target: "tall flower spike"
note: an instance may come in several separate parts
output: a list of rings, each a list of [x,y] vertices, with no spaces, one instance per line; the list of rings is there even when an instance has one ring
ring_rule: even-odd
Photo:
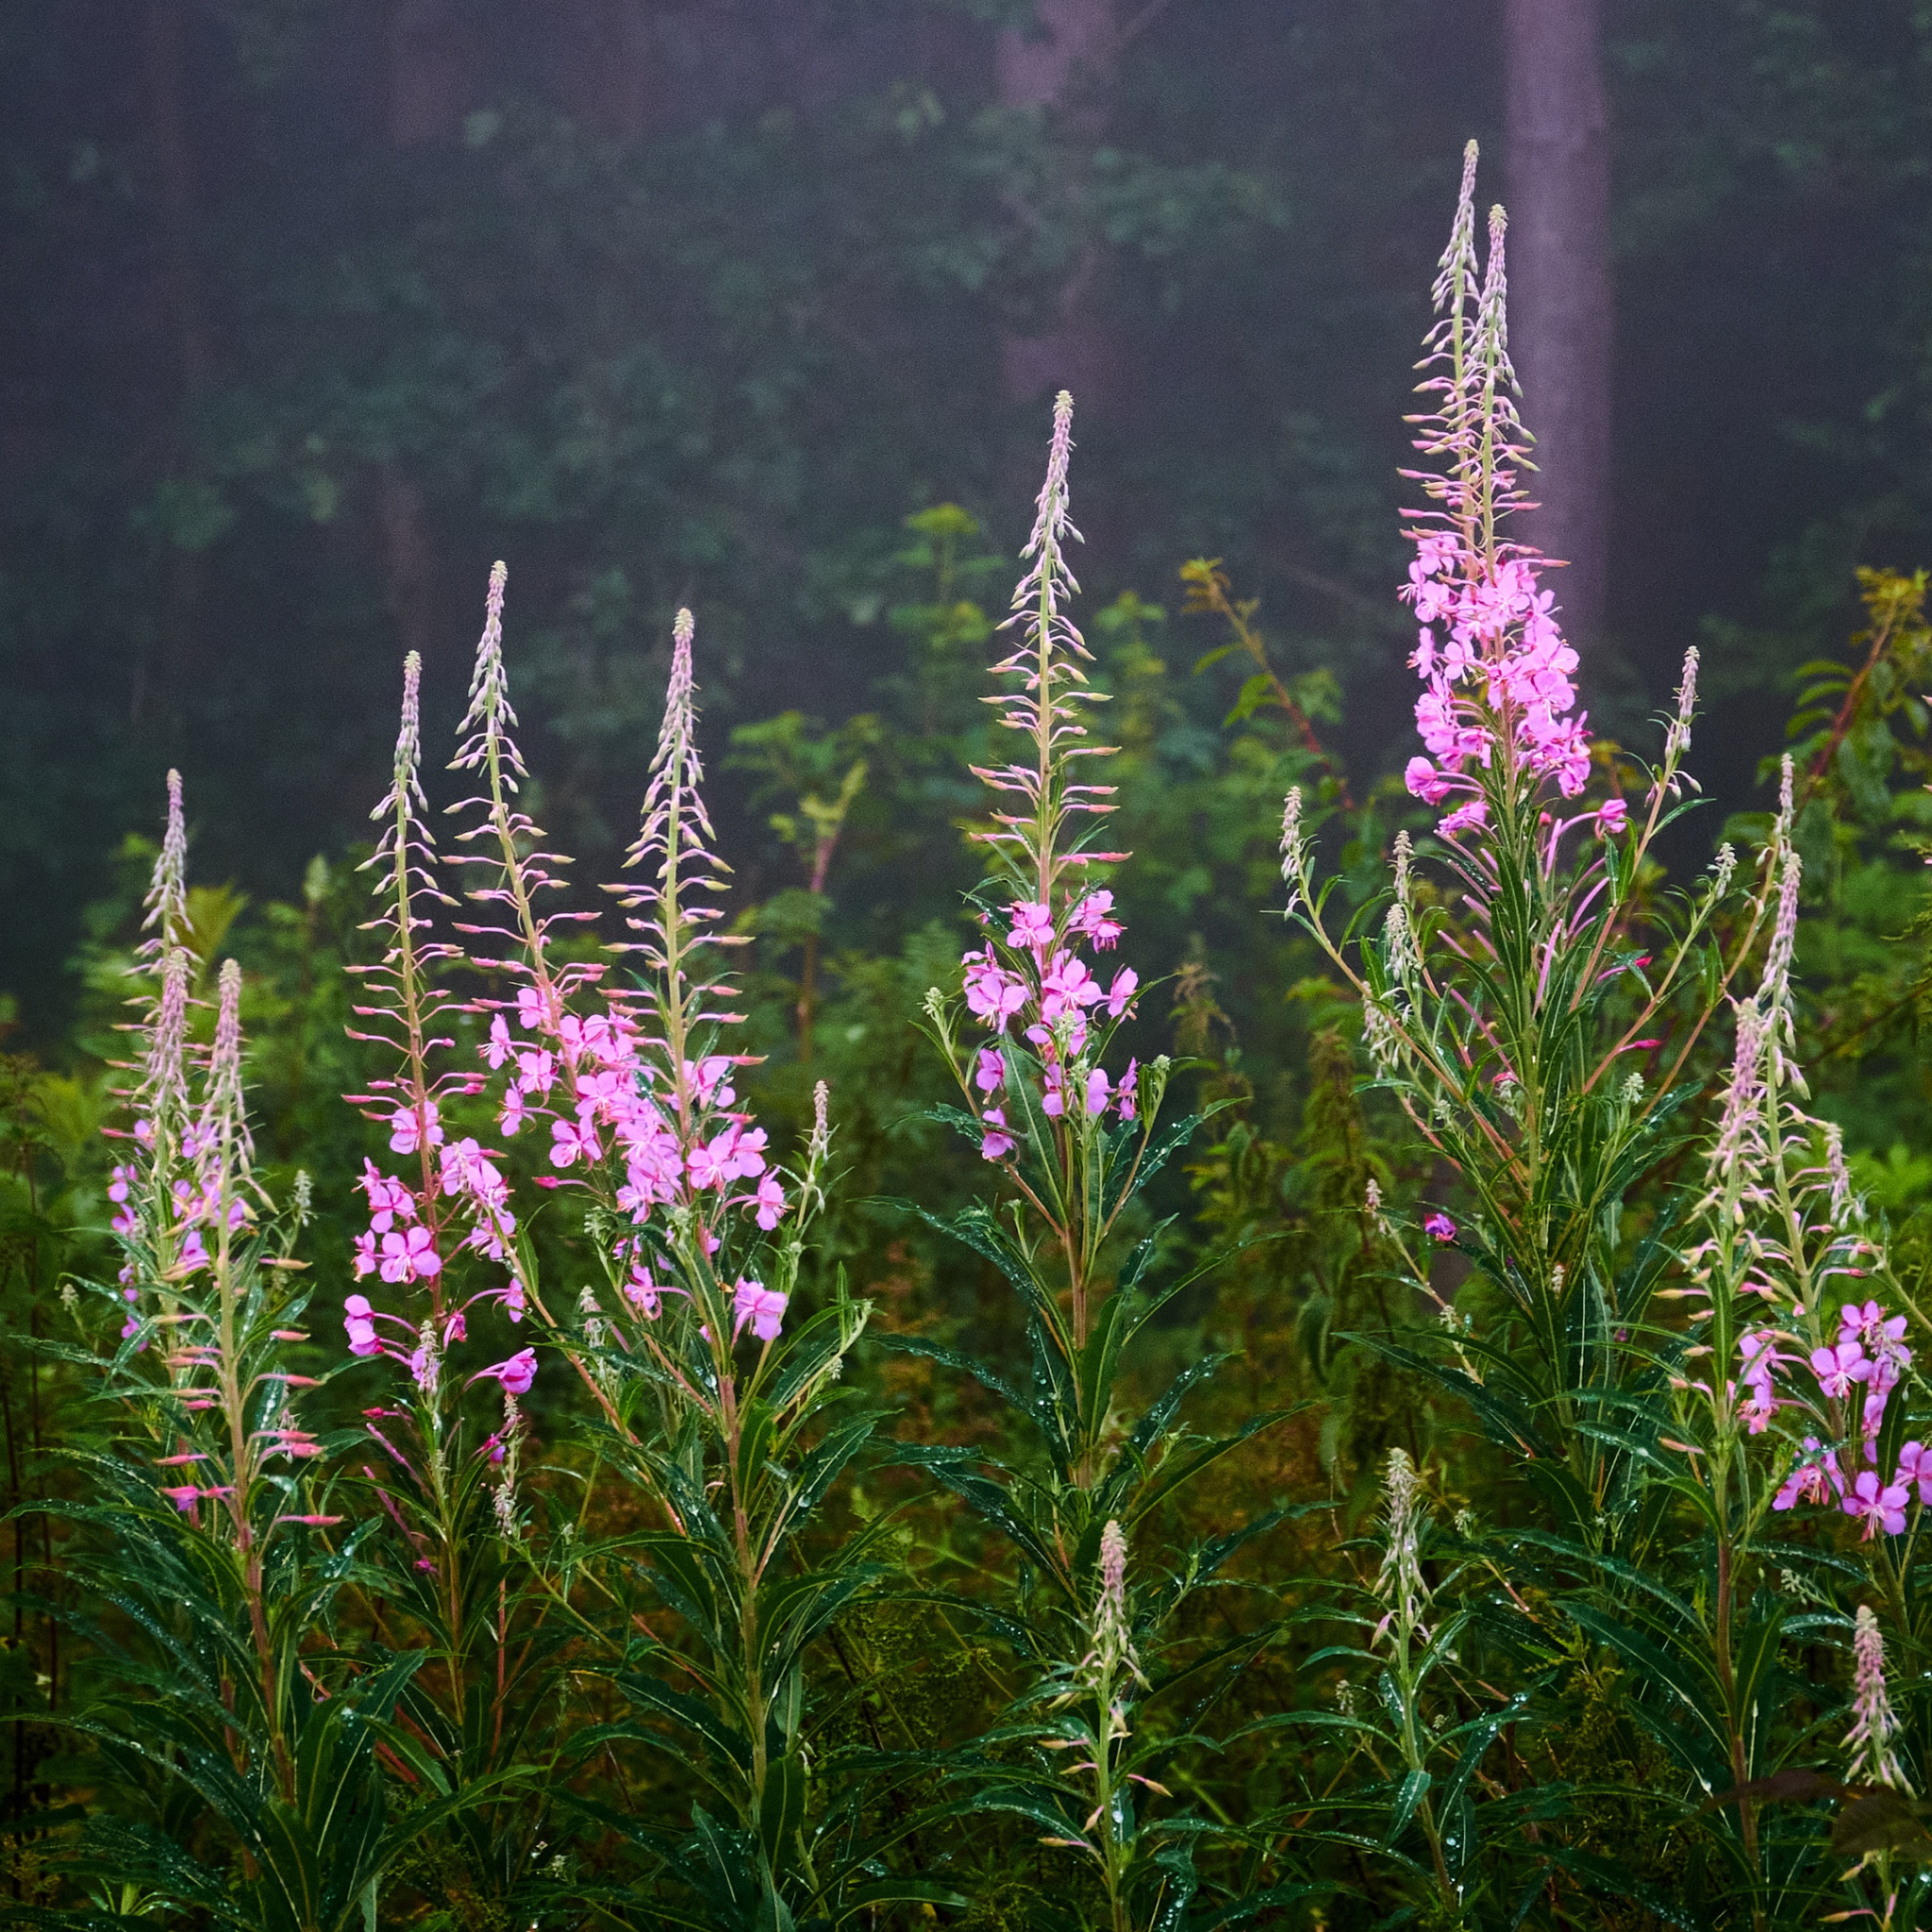
[[[1407,1454],[1399,1447],[1390,1451],[1385,1488],[1385,1556],[1376,1579],[1376,1590],[1390,1599],[1392,1610],[1406,1628],[1415,1626],[1429,1592],[1420,1568],[1420,1546],[1427,1521],[1419,1474]]]
[[[519,723],[509,701],[502,648],[503,616],[507,585],[507,564],[500,559],[491,566],[486,600],[486,621],[475,660],[469,692],[470,706],[458,730],[465,736],[451,769],[472,770],[485,764],[494,750],[506,770],[506,789],[516,789],[509,773],[526,775],[519,752],[508,730]]]
[[[144,903],[143,932],[158,927],[154,938],[143,942],[140,954],[152,961],[152,971],[161,972],[169,949],[186,946],[188,935],[186,913],[186,841],[181,775],[177,770],[170,768],[166,777],[168,802],[164,834]]]
[[[472,903],[499,909],[500,924],[458,926],[458,931],[500,944],[507,949],[500,957],[477,957],[474,963],[533,980],[543,1010],[555,1018],[574,987],[601,975],[601,968],[580,964],[556,969],[547,953],[554,928],[595,921],[594,912],[537,909],[541,894],[562,891],[561,869],[572,863],[567,856],[546,849],[543,828],[510,804],[525,769],[509,729],[518,723],[510,699],[502,644],[508,567],[500,560],[491,567],[486,600],[486,619],[474,661],[468,711],[458,728],[461,742],[449,769],[476,773],[484,791],[449,808],[449,814],[472,817],[457,842],[484,848],[458,855],[451,863],[495,873],[493,882],[467,891]]]
[[[219,976],[216,1024],[197,1139],[201,1147],[211,1152],[222,1145],[230,1150],[234,1174],[244,1174],[253,1159],[253,1143],[246,1119],[242,1084],[242,1051],[240,1006],[242,980],[240,965],[233,958],[224,960]]]
[[[159,1158],[179,1141],[179,1125],[188,1105],[187,1055],[187,1021],[191,959],[178,945],[164,952],[159,964],[161,984],[149,1030],[142,1080],[135,1096],[137,1107],[148,1124],[148,1140]]]
[[[1852,1701],[1855,1723],[1843,1741],[1851,1779],[1909,1792],[1912,1788],[1905,1776],[1890,1741],[1902,1725],[1891,1707],[1885,1678],[1883,1640],[1871,1607],[1860,1604],[1857,1613],[1854,1640],[1855,1676]]]
[[[642,807],[641,830],[625,858],[625,867],[644,869],[641,885],[611,887],[633,915],[625,924],[641,938],[613,950],[641,953],[658,977],[658,1018],[678,1080],[688,1058],[688,1028],[702,1020],[721,1020],[732,1016],[691,1011],[690,960],[701,947],[735,943],[729,937],[705,930],[723,917],[719,903],[728,867],[709,849],[714,833],[702,792],[703,770],[697,745],[693,657],[694,621],[689,609],[679,609],[675,623],[673,658],[658,741]],[[713,981],[714,991],[724,992],[723,982]]]
[[[1020,629],[1022,642],[993,668],[993,675],[1017,681],[1007,692],[984,700],[1001,708],[1000,724],[1031,741],[1029,760],[972,770],[992,789],[1024,800],[1024,813],[994,812],[995,830],[975,835],[1006,858],[1018,889],[1042,906],[1054,904],[1054,890],[1062,868],[1126,856],[1060,850],[1061,832],[1070,818],[1108,814],[1114,787],[1072,783],[1072,760],[1110,755],[1114,747],[1089,744],[1080,706],[1105,697],[1091,689],[1079,664],[1092,656],[1063,607],[1079,590],[1066,560],[1066,544],[1082,540],[1067,512],[1073,397],[1062,391],[1056,401],[1046,473],[1037,502],[1036,523],[1022,555],[1031,565],[1017,586],[1005,627]]]

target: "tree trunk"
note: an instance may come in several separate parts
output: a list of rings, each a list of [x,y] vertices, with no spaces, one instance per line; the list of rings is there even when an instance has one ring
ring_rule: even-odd
[[[1106,133],[1111,87],[1121,49],[1118,0],[1038,0],[1039,37],[1014,28],[1001,31],[995,50],[999,103],[1008,108],[1046,110],[1058,116],[1073,147],[1059,189],[1071,203],[1083,193],[1086,154]],[[1088,408],[1106,410],[1124,390],[1122,345],[1100,309],[1099,296],[1105,263],[1104,248],[1096,239],[1082,249],[1058,291],[1056,318],[1042,333],[1002,332],[1001,384],[1008,402],[1024,403],[1065,387]]]
[[[188,102],[186,24],[183,0],[151,0],[146,11],[142,75],[147,141],[156,177],[160,232],[159,263],[175,375],[171,397],[174,417],[165,441],[168,480],[178,485],[188,476],[191,458],[183,429],[187,411],[211,376],[213,361],[198,257],[194,156]],[[204,586],[206,552],[165,537],[155,644],[135,665],[129,694],[130,722],[142,724],[151,703],[168,704],[192,662]]]
[[[470,104],[475,54],[462,19],[462,8],[451,0],[392,0],[388,19],[386,123],[391,145],[400,147],[452,139],[459,130]]]
[[[552,63],[558,93],[569,111],[589,127],[620,140],[636,140],[647,133],[659,115],[660,79],[649,0],[557,0],[552,24]]]
[[[1590,641],[1601,632],[1607,584],[1613,308],[1609,244],[1610,148],[1602,64],[1599,0],[1505,0],[1510,349],[1523,391],[1523,417],[1537,440],[1528,493],[1541,507],[1520,519],[1520,535],[1570,564],[1555,584],[1566,628],[1576,641]]]

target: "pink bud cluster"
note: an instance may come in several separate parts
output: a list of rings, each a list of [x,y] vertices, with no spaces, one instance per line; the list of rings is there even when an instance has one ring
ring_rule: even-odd
[[[1070,1089],[1081,1114],[1097,1121],[1110,1109],[1123,1121],[1137,1117],[1139,1069],[1132,1059],[1117,1083],[1089,1055],[1090,1022],[1103,1012],[1115,1024],[1131,1010],[1140,981],[1132,967],[1121,967],[1105,987],[1076,950],[1084,940],[1097,951],[1111,950],[1123,933],[1110,891],[1076,889],[1068,894],[1058,921],[1048,904],[1024,900],[1006,908],[1004,941],[991,930],[987,944],[962,955],[964,995],[969,1011],[995,1035],[994,1042],[974,1049],[971,1083],[981,1097],[982,1154],[988,1159],[1004,1159],[1015,1147],[1003,1098],[1008,1067],[999,1041],[1012,1025],[1034,1050],[1041,1067],[1041,1109],[1051,1120],[1067,1117]]]

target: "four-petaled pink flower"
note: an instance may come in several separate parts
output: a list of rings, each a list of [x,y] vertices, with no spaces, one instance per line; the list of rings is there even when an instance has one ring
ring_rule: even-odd
[[[1011,925],[1008,942],[1016,947],[1033,950],[1037,954],[1051,944],[1053,938],[1053,921],[1050,907],[1035,903],[1020,903],[1008,909]]]
[[[425,1099],[421,1104],[420,1117],[416,1105],[397,1108],[391,1116],[390,1145],[393,1151],[405,1155],[416,1152],[425,1139],[430,1147],[440,1144],[443,1138],[443,1131],[440,1124],[438,1105],[433,1101]]]
[[[1026,984],[1016,975],[1008,973],[994,960],[990,950],[964,955],[964,991],[968,1008],[977,1019],[996,1031],[1005,1031],[1008,1021],[1024,1006],[1028,997]]]
[[[556,1120],[552,1125],[553,1145],[550,1150],[550,1161],[556,1167],[561,1169],[574,1164],[580,1157],[591,1162],[601,1158],[601,1147],[593,1131],[589,1127],[569,1120]]]
[[[399,1283],[414,1278],[428,1278],[440,1273],[441,1263],[429,1230],[419,1224],[382,1236],[382,1257],[379,1268],[381,1278],[387,1282]]]
[[[749,1323],[756,1339],[768,1343],[778,1337],[788,1299],[784,1292],[767,1288],[756,1280],[741,1278],[736,1283],[734,1302],[735,1316],[734,1340]]]
[[[1881,1528],[1889,1535],[1899,1535],[1905,1527],[1906,1512],[1910,1497],[1909,1490],[1901,1484],[1883,1485],[1875,1473],[1866,1470],[1856,1478],[1853,1494],[1845,1497],[1841,1506],[1845,1513],[1864,1521],[1863,1540],[1870,1540]]]
[[[1075,1013],[1099,1002],[1102,997],[1101,990],[1084,962],[1065,953],[1057,955],[1041,981],[1041,1015],[1048,1024],[1069,1013]]]
[[[1013,1151],[1016,1143],[1011,1134],[1007,1131],[1006,1114],[1002,1108],[987,1108],[981,1117],[986,1124],[981,1150],[983,1158],[989,1160],[997,1160],[1003,1158]]]
[[[1106,994],[1106,1004],[1110,1017],[1119,1021],[1138,988],[1138,974],[1131,968],[1122,968],[1116,974]]]
[[[1868,1381],[1872,1372],[1872,1364],[1864,1358],[1862,1348],[1857,1340],[1841,1340],[1837,1345],[1814,1350],[1810,1357],[1810,1365],[1819,1381],[1821,1391],[1827,1398],[1839,1399],[1847,1395],[1854,1384]]]
[[[413,1194],[402,1182],[381,1173],[366,1157],[363,1174],[357,1183],[365,1192],[371,1208],[371,1228],[377,1233],[388,1233],[398,1217],[406,1222],[415,1218],[416,1206]]]
[[[983,1048],[978,1050],[974,1084],[983,1094],[990,1094],[999,1090],[1005,1082],[1005,1071],[1003,1056],[996,1049]]]
[[[1086,1111],[1091,1118],[1105,1111],[1108,1104],[1110,1084],[1108,1076],[1104,1070],[1095,1067],[1088,1075],[1086,1091]]]

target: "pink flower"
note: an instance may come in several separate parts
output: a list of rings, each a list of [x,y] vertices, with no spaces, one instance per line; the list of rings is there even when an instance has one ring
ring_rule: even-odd
[[[487,1040],[479,1050],[487,1064],[492,1071],[500,1069],[511,1056],[514,1050],[514,1043],[502,1015],[498,1013],[492,1016]]]
[[[656,1283],[649,1269],[633,1261],[623,1291],[625,1296],[647,1319],[656,1320],[659,1312],[662,1294],[667,1291],[661,1285]]]
[[[1881,1486],[1879,1477],[1871,1470],[1859,1474],[1854,1486],[1856,1494],[1843,1498],[1843,1512],[1865,1522],[1864,1540],[1869,1540],[1881,1528],[1889,1535],[1899,1535],[1904,1529],[1909,1496],[1909,1489],[1901,1485]]]
[[[1122,1120],[1135,1119],[1138,1100],[1138,1062],[1130,1058],[1127,1068],[1116,1089],[1115,1096],[1117,1108]]]
[[[1109,1100],[1109,1078],[1104,1070],[1096,1068],[1089,1073],[1086,1089],[1086,1110],[1089,1117],[1096,1116],[1105,1111]]]
[[[398,1180],[384,1174],[365,1157],[362,1175],[357,1184],[364,1191],[372,1212],[372,1228],[378,1233],[389,1232],[397,1218],[407,1221],[414,1219],[417,1206],[410,1190]]]
[[[1607,838],[1622,832],[1626,828],[1628,817],[1627,804],[1622,797],[1610,797],[1599,808],[1595,819],[1595,828],[1599,837]]]
[[[506,1135],[512,1136],[519,1132],[528,1115],[524,1094],[520,1088],[512,1087],[506,1091],[499,1119],[501,1129]]]
[[[1812,1352],[1810,1365],[1820,1383],[1821,1391],[1828,1398],[1838,1399],[1847,1396],[1853,1384],[1868,1381],[1872,1372],[1872,1364],[1864,1359],[1861,1345],[1855,1340],[1841,1341],[1834,1347],[1822,1347]]]
[[[1932,1457],[1918,1441],[1908,1441],[1901,1445],[1898,1465],[1893,1480],[1897,1486],[1917,1482],[1918,1499],[1922,1505],[1932,1504]]]
[[[1437,829],[1440,834],[1446,836],[1470,828],[1482,829],[1488,824],[1488,806],[1486,800],[1478,796],[1468,800],[1446,815],[1439,824]]]
[[[1058,954],[1041,981],[1041,1015],[1049,1023],[1067,1013],[1075,1013],[1099,1002],[1102,997],[1101,990],[1085,964],[1067,953]]]
[[[987,1126],[982,1141],[982,1155],[985,1159],[995,1160],[1003,1158],[1012,1152],[1016,1144],[1012,1136],[1006,1131],[1007,1124],[1004,1109],[989,1107],[984,1111],[982,1118]]]
[[[968,1008],[980,1022],[997,1031],[1004,1031],[1008,1019],[1022,1009],[1028,996],[1024,982],[997,964],[990,950],[964,955],[964,991]]]
[[[600,1158],[602,1151],[593,1130],[572,1121],[558,1119],[552,1124],[553,1145],[550,1150],[551,1164],[559,1169],[569,1167],[581,1157],[588,1162]]]
[[[1424,1231],[1436,1241],[1442,1242],[1452,1241],[1457,1238],[1457,1225],[1447,1214],[1438,1210],[1428,1215],[1424,1224]]]
[[[517,1087],[522,1093],[547,1096],[555,1083],[556,1066],[555,1057],[547,1050],[524,1050],[518,1054],[518,1069]]]
[[[471,1378],[473,1382],[486,1377],[497,1380],[506,1393],[520,1396],[526,1393],[533,1383],[537,1367],[535,1348],[525,1348],[504,1361],[486,1368]]]
[[[512,1324],[520,1323],[526,1309],[526,1293],[519,1277],[512,1275],[500,1296],[501,1304]]]
[[[199,1229],[192,1229],[183,1242],[178,1258],[178,1266],[192,1271],[197,1271],[210,1266],[210,1257]]]
[[[1773,1499],[1773,1509],[1779,1511],[1789,1510],[1800,1500],[1821,1505],[1826,1501],[1826,1482],[1841,1497],[1844,1492],[1844,1483],[1834,1451],[1823,1451],[1817,1439],[1807,1436],[1804,1441],[1804,1457]]]
[[[1405,770],[1405,785],[1411,794],[1433,806],[1440,803],[1449,792],[1451,786],[1427,758],[1418,755],[1409,759]]]
[[[357,1293],[347,1296],[344,1305],[344,1325],[348,1335],[349,1350],[352,1355],[366,1357],[378,1352],[380,1345],[375,1333],[374,1310],[366,1296]]]
[[[1068,922],[1068,930],[1090,939],[1097,950],[1110,950],[1123,933],[1123,925],[1109,916],[1114,903],[1111,891],[1101,890],[1091,892],[1082,899]]]
[[[1106,1004],[1110,1017],[1119,1020],[1138,988],[1138,974],[1132,968],[1123,968],[1116,974],[1106,995]]]
[[[772,1231],[786,1212],[786,1198],[782,1189],[774,1176],[767,1174],[760,1179],[756,1196],[757,1210],[756,1217],[758,1226],[765,1231]]]
[[[194,1484],[177,1487],[164,1488],[159,1492],[170,1500],[179,1511],[185,1514],[192,1511],[197,1499],[201,1492]]]
[[[735,1319],[734,1341],[748,1323],[756,1338],[769,1343],[778,1337],[788,1299],[784,1292],[768,1289],[755,1280],[741,1278],[736,1283],[734,1302]]]
[[[382,1237],[382,1258],[379,1270],[382,1280],[400,1284],[412,1278],[429,1278],[440,1272],[441,1264],[429,1231],[419,1224]]]
[[[1050,908],[1042,904],[1024,903],[1013,906],[1009,910],[1011,924],[1008,940],[1012,946],[1033,950],[1038,955],[1053,942],[1053,921]]]
[[[391,1117],[391,1148],[397,1153],[407,1155],[417,1151],[425,1139],[430,1147],[440,1144],[443,1138],[437,1103],[426,1099],[421,1103],[420,1118],[415,1106],[398,1108]]]
[[[995,1048],[982,1048],[978,1052],[974,1084],[982,1093],[990,1094],[999,1090],[1004,1085],[1005,1072],[1003,1057]]]
[[[519,989],[517,996],[518,1013],[518,1024],[527,1031],[542,1031],[545,1024],[543,1002],[540,991],[534,987],[526,986]]]
[[[377,1267],[376,1243],[377,1238],[374,1230],[356,1237],[353,1246],[353,1273],[359,1279],[375,1271]]]

